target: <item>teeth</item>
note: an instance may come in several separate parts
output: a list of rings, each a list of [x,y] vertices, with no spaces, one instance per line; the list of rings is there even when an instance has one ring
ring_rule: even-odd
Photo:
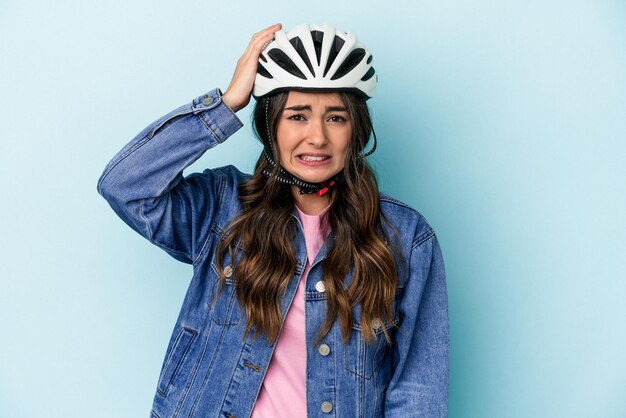
[[[302,159],[305,161],[322,161],[327,159],[330,157],[320,156],[312,156],[302,155],[301,158]]]

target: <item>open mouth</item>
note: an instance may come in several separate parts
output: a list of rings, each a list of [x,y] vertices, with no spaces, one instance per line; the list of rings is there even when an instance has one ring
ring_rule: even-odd
[[[304,161],[309,162],[319,162],[324,161],[330,159],[330,156],[326,155],[313,155],[303,154],[298,156],[298,158]]]

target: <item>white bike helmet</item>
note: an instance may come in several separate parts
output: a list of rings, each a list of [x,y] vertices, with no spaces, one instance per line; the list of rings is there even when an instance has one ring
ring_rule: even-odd
[[[347,91],[359,94],[367,99],[375,95],[377,76],[372,65],[372,55],[357,39],[353,32],[343,32],[330,25],[313,25],[303,24],[295,27],[288,32],[276,31],[274,39],[267,44],[260,55],[257,73],[252,93],[255,98],[259,98],[288,90],[341,91]]]

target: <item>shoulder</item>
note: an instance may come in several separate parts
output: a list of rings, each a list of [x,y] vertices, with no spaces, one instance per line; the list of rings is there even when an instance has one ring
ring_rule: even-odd
[[[218,207],[218,214],[217,214],[214,227],[222,230],[230,221],[230,220],[240,212],[241,206],[239,200],[239,185],[249,179],[251,175],[243,172],[233,165],[227,165],[210,169],[206,169],[198,175],[203,177],[208,187],[212,187]]]
[[[404,245],[408,245],[414,247],[426,241],[430,238],[435,235],[435,231],[425,217],[419,211],[408,204],[402,201],[383,193],[379,193],[379,201],[382,214],[387,221],[392,225],[399,235]]]
[[[434,230],[424,215],[408,204],[380,192],[379,197],[380,206],[383,219],[383,226],[389,237],[396,237],[396,241],[399,245],[394,246],[397,251],[398,260],[402,266],[401,271],[408,272],[413,270],[420,271],[431,264],[432,258],[438,250],[438,240]],[[410,275],[401,275],[398,280],[398,289],[403,288],[407,285]]]
[[[224,197],[225,194],[237,194],[237,189],[239,184],[249,179],[250,175],[242,172],[236,167],[232,165],[227,165],[210,169],[206,169],[200,173],[194,173],[193,176],[198,176],[208,183],[212,183],[214,187],[220,195],[220,197]]]
[[[204,171],[204,173],[211,172],[215,173],[213,174],[221,177],[227,181],[231,181],[240,182],[248,180],[250,178],[250,174],[245,173],[241,172],[238,168],[232,165],[227,165],[219,167],[212,169],[208,169]]]

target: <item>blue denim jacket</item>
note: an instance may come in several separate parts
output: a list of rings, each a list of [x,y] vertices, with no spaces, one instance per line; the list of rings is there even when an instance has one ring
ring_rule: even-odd
[[[167,348],[150,416],[159,418],[224,417],[248,418],[251,413],[274,349],[265,338],[244,338],[245,316],[235,297],[232,274],[227,280],[226,288],[214,305],[210,304],[219,282],[216,270],[215,247],[225,228],[240,210],[237,185],[250,177],[230,165],[184,176],[182,172],[206,151],[224,141],[243,125],[222,100],[217,88],[172,111],[149,125],[115,155],[105,168],[98,182],[97,189],[123,221],[144,237],[177,259],[193,265],[193,276]],[[313,342],[326,314],[325,293],[316,290],[316,283],[322,279],[321,261],[326,257],[333,235],[326,241],[313,263],[306,281],[305,304],[307,417],[447,417],[449,350],[447,295],[443,258],[435,233],[423,216],[405,204],[381,194],[380,208],[399,232],[405,275],[399,276],[392,322],[374,321],[376,339],[372,345],[365,344],[361,335],[360,306],[354,308],[354,323],[349,344],[343,345],[337,321],[323,341],[331,350],[318,351]],[[294,210],[299,229],[296,247],[298,267],[280,302],[283,319],[291,303],[306,262],[306,248],[299,218]],[[390,347],[383,336],[382,327],[386,327],[394,340]],[[224,259],[225,267],[234,260]]]

